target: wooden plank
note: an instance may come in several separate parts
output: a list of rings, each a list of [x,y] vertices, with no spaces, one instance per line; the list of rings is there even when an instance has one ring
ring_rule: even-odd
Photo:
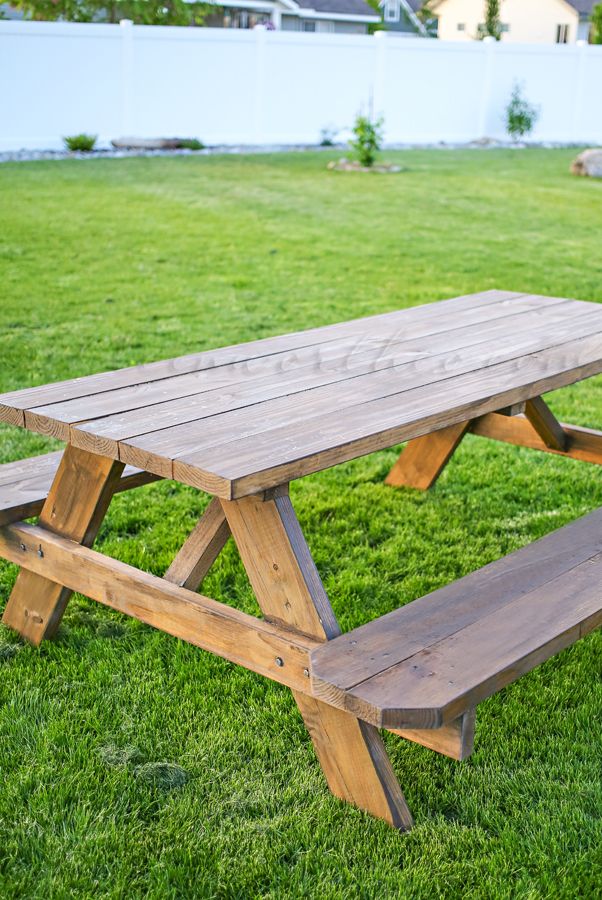
[[[161,379],[216,367],[236,364],[272,354],[318,344],[354,334],[363,334],[382,325],[393,329],[403,319],[404,324],[437,316],[449,306],[458,311],[484,305],[512,302],[524,295],[514,292],[491,290],[416,307],[316,328],[213,350],[199,352],[168,360],[164,360],[30,388],[23,389],[0,395],[0,421],[8,421],[15,410],[23,410],[46,404],[55,403]],[[20,421],[15,420],[10,424],[23,425],[22,416]],[[549,298],[541,298],[542,305],[549,302]]]
[[[248,498],[238,503],[224,502],[223,507],[260,606],[271,621],[282,621],[320,640],[339,634],[339,628],[288,497],[284,495],[263,502],[257,498]],[[295,697],[331,790],[337,796],[366,810],[404,831],[412,826],[412,818],[377,730],[354,717],[317,701],[303,693],[295,692]]]
[[[40,578],[50,578],[103,604],[299,691],[310,691],[309,680],[305,674],[308,664],[308,653],[316,642],[178,586],[52,533],[45,528],[20,523],[0,528],[0,555]],[[41,546],[43,557],[37,552]]]
[[[530,422],[524,417],[519,417],[509,420],[492,413],[476,419],[471,426],[471,431],[475,434],[513,444],[599,465],[602,464],[602,432],[586,428],[579,427],[562,423],[562,427],[567,439],[567,451],[558,451],[548,446],[534,430]]]
[[[436,727],[450,721],[602,625],[602,552],[530,593],[520,595],[511,602],[408,659],[353,688],[345,708],[374,722],[374,717],[363,714],[370,708],[379,710],[376,717],[382,727]]]
[[[102,433],[105,429],[119,435],[118,428],[133,430],[131,420],[118,422],[117,418],[72,428],[71,435],[75,444],[118,456],[123,460],[169,478],[174,476],[173,461],[180,459],[188,461],[194,456],[203,457],[205,449],[256,435],[275,427],[296,424],[332,410],[341,416],[347,408],[403,390],[405,392],[500,362],[513,359],[536,348],[540,350],[559,345],[558,341],[574,331],[575,323],[571,322],[559,333],[557,327],[545,329],[535,343],[530,331],[519,340],[513,335],[505,339],[499,337],[492,343],[482,343],[466,353],[449,355],[449,350],[432,358],[422,359],[334,384],[330,384],[267,402],[257,402],[247,407],[220,414],[214,409],[181,411],[176,403],[165,404],[171,413],[150,406],[145,412],[153,421],[153,431],[136,437],[119,440],[119,447]],[[186,425],[164,428],[170,414],[174,422],[180,415],[206,416]],[[405,398],[398,394],[400,409]],[[137,428],[151,427],[140,422]]]
[[[252,437],[206,450],[197,457],[187,456],[173,462],[173,478],[224,497],[241,497],[375,451],[493,411],[511,403],[550,391],[602,372],[602,341],[596,336],[562,344],[562,351],[555,348],[523,357],[519,366],[513,361],[493,365],[474,373],[454,377],[439,383],[435,392],[429,386],[400,394],[396,394],[311,418],[285,428],[273,428]]]
[[[49,487],[61,460],[63,450],[59,450],[32,457],[24,458],[0,464],[0,486],[11,484],[23,479],[45,475],[50,477]]]
[[[525,415],[546,446],[551,449],[564,452],[567,448],[567,437],[562,427],[553,414],[545,402],[541,397],[535,397],[528,400],[525,405]]]
[[[455,425],[442,429],[409,442],[392,468],[385,480],[386,484],[397,487],[405,486],[421,490],[426,490],[434,484],[450,459],[469,427],[470,422],[462,422]]]
[[[571,301],[553,300],[543,309],[538,298],[524,297],[508,307],[499,303],[493,311],[488,305],[461,314],[442,311],[438,317],[391,331],[374,331],[364,335],[267,357],[255,362],[217,368],[102,393],[70,401],[32,408],[25,412],[26,428],[66,440],[70,438],[69,425],[80,425],[81,438],[74,434],[78,446],[108,455],[115,455],[113,443],[124,438],[286,395],[290,395],[403,363],[483,342],[488,338],[509,337],[514,344],[518,333],[529,334],[531,343],[537,346],[538,340],[553,323],[565,322],[568,328],[574,328],[576,318],[601,318],[599,310],[588,305],[574,309]],[[102,445],[85,443],[85,435],[89,432],[106,439]]]
[[[55,474],[60,462],[62,451],[0,465],[0,525],[39,515],[49,492]],[[115,493],[125,491],[158,480],[158,476],[127,465],[115,489]]]
[[[433,646],[484,617],[504,608],[516,597],[539,589],[545,595],[546,585],[589,560],[602,550],[602,508],[527,546],[419,599],[415,600],[369,624],[349,632],[332,644],[321,646],[314,652],[312,660],[312,678],[315,695],[338,705],[341,701],[336,692],[343,694],[355,686]]]
[[[165,579],[193,591],[197,589],[200,585],[230,536],[230,529],[219,500],[213,498],[192,532],[178,553],[165,575]]]
[[[67,445],[40,515],[40,524],[50,530],[87,546],[92,544],[103,519],[124,467],[122,463],[89,454]],[[55,634],[72,591],[41,575],[27,570],[20,570],[5,609],[2,621],[35,645]]]
[[[474,748],[475,710],[472,709],[460,716],[449,724],[436,729],[388,729],[393,733],[406,739],[420,744],[441,754],[462,762],[471,755]]]

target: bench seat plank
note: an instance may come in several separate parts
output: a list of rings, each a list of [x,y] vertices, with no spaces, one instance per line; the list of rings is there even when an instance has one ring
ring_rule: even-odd
[[[312,684],[315,695],[377,725],[389,728],[436,728],[446,724],[602,623],[602,509],[452,584],[317,648],[312,654]]]
[[[0,525],[39,515],[48,494],[62,455],[62,450],[0,465]],[[117,491],[124,491],[157,480],[157,476],[132,466],[126,466],[120,480]]]

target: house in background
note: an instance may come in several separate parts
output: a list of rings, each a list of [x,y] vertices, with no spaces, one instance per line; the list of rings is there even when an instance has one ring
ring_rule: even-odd
[[[437,22],[435,17],[429,22],[425,23],[418,17],[418,13],[424,4],[424,0],[380,0],[379,5],[382,12],[382,20],[386,30],[399,34],[410,36],[436,36]]]
[[[507,42],[538,43],[573,43],[579,40],[588,41],[592,9],[599,0],[500,0],[500,15],[502,26],[502,41]],[[430,7],[438,20],[438,38],[450,41],[474,40],[482,36],[484,28],[485,0],[432,0]]]
[[[270,29],[292,31],[358,34],[367,34],[370,26],[380,23],[380,17],[372,7],[363,0],[221,0],[215,4],[216,10],[208,15],[203,24],[209,27],[243,28],[253,28],[260,23]]]

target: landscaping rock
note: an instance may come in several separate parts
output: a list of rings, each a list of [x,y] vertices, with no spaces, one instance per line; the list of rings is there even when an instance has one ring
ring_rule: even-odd
[[[359,172],[394,173],[402,172],[402,167],[397,165],[385,163],[374,164],[370,167],[362,166],[358,161],[342,158],[336,162],[332,161],[328,163],[327,169],[338,171]]]
[[[179,149],[193,139],[179,138],[146,138],[122,137],[111,141],[112,146],[117,149],[132,150],[172,150]]]
[[[571,172],[576,175],[598,178],[602,178],[602,149],[591,148],[584,151],[578,155],[571,165]]]

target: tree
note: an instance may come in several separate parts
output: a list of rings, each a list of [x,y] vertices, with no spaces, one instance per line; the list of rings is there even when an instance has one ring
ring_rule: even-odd
[[[593,44],[602,44],[602,3],[597,3],[593,8],[591,16],[591,29],[590,42]]]
[[[513,88],[510,101],[506,108],[506,129],[514,141],[524,137],[531,132],[536,122],[539,115],[539,110],[525,99],[522,93],[521,86],[515,81]]]
[[[156,25],[183,25],[202,24],[209,6],[202,3],[189,3],[184,0],[12,0],[12,5],[23,12],[25,18],[36,20],[62,20],[78,22],[102,22],[115,23],[123,19],[131,19],[135,24]]]
[[[502,30],[500,16],[500,0],[486,0],[485,9],[485,22],[482,34],[482,37],[493,36],[498,42],[501,38]]]
[[[425,27],[429,36],[436,36],[437,32],[437,18],[432,8],[433,0],[422,0],[421,6],[416,12],[417,17]]]

